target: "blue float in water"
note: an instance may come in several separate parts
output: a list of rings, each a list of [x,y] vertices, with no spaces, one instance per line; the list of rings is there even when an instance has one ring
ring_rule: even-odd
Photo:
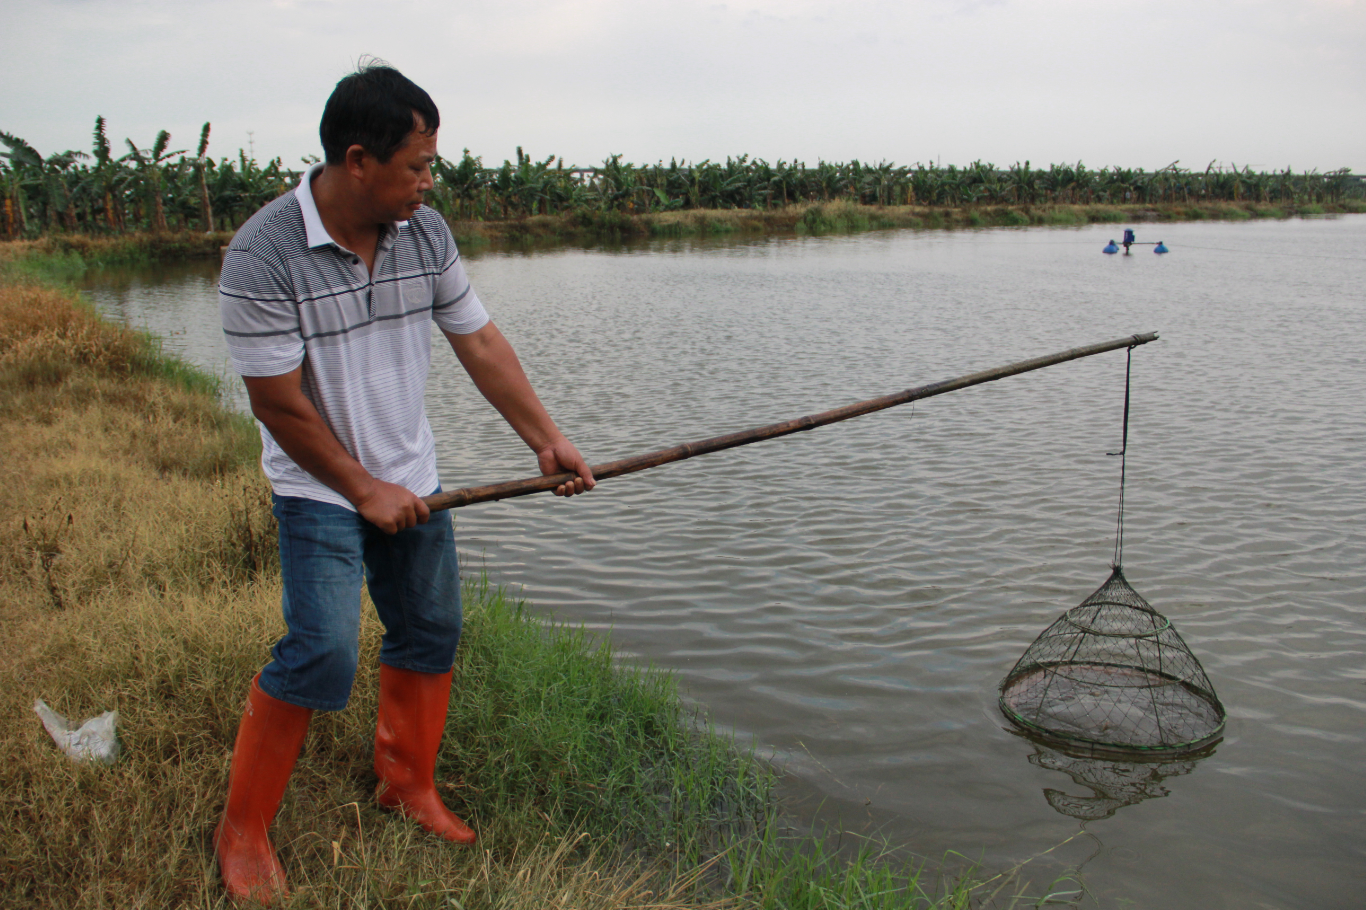
[[[1165,246],[1163,242],[1159,241],[1154,249],[1154,253],[1159,254],[1164,254],[1169,252],[1169,249]]]
[[[1103,253],[1108,254],[1114,254],[1118,253],[1119,249],[1114,240],[1112,238],[1107,245],[1103,249]]]

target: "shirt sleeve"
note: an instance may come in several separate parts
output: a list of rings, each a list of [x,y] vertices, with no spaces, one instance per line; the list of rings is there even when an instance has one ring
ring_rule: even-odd
[[[223,262],[219,288],[220,315],[233,368],[241,375],[251,377],[280,375],[292,371],[304,361],[305,349],[300,325],[298,305],[289,282],[274,266],[247,250],[229,250]]]
[[[444,267],[437,280],[432,312],[434,320],[440,328],[453,334],[471,334],[489,322],[490,318],[474,290],[465,270],[456,243],[442,220],[442,226],[445,230],[446,250]]]

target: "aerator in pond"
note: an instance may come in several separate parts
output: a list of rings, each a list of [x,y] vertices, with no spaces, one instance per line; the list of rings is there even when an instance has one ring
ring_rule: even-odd
[[[1122,243],[1118,244],[1112,238],[1103,249],[1103,253],[1112,255],[1118,253],[1122,244],[1124,255],[1131,255],[1130,248],[1135,245],[1142,246],[1146,245],[1153,246],[1155,253],[1162,254],[1170,252],[1169,248],[1161,241],[1155,242],[1137,242],[1134,229],[1124,229]]]

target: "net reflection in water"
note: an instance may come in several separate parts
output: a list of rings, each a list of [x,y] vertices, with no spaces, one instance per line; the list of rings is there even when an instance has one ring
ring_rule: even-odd
[[[1121,808],[1149,799],[1167,796],[1170,792],[1161,782],[1167,778],[1188,774],[1196,768],[1197,760],[1168,761],[1164,762],[1120,761],[1072,756],[1036,744],[1036,751],[1029,756],[1030,763],[1042,768],[1066,773],[1075,783],[1092,791],[1090,796],[1078,796],[1053,788],[1044,788],[1044,795],[1050,806],[1058,812],[1084,822],[1110,818]]]

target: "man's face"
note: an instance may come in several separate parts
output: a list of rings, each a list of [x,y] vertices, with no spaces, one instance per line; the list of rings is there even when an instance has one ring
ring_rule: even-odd
[[[374,217],[380,221],[405,221],[412,217],[423,202],[424,194],[435,185],[429,168],[437,154],[437,136],[435,131],[429,134],[423,132],[425,125],[419,122],[403,144],[392,156],[388,162],[381,163],[367,154],[365,186]]]

